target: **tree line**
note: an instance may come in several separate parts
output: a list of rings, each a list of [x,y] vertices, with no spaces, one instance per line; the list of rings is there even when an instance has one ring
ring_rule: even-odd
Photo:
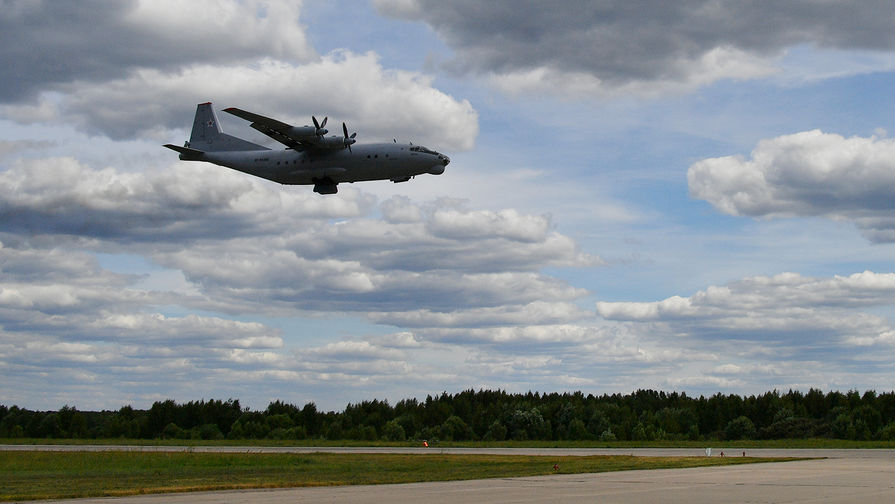
[[[748,396],[715,394],[711,396],[690,397],[684,393],[638,390],[630,394],[538,393],[510,393],[500,390],[468,390],[457,393],[402,400],[391,406],[387,401],[373,400],[348,405],[342,412],[320,412],[312,401],[300,407],[277,400],[261,412],[242,407],[237,399],[192,401],[180,404],[173,400],[157,401],[146,411],[125,406],[116,411],[82,411],[67,405],[56,411],[37,411],[0,405],[0,438],[262,439],[302,439],[403,441],[410,439],[470,441],[535,440],[718,440],[828,438],[858,440],[895,440],[895,393],[821,391],[813,388],[808,391],[771,392]]]

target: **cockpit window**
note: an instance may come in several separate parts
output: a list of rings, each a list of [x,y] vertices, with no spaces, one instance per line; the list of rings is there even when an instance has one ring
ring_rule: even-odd
[[[427,148],[422,146],[412,146],[408,149],[413,152],[420,152],[428,154],[437,155],[438,153]]]

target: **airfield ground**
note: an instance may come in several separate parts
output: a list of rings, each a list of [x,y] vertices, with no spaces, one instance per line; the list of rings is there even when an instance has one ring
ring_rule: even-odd
[[[472,502],[599,502],[604,503],[669,502],[707,503],[730,502],[791,502],[860,503],[895,502],[895,450],[773,450],[751,449],[747,455],[765,457],[827,457],[819,459],[780,463],[589,474],[553,474],[546,476],[447,482],[216,492],[152,495],[121,498],[84,499],[73,501],[82,504],[106,504],[240,502],[250,501],[262,503],[343,502],[369,503],[390,502],[465,503]],[[583,455],[612,453],[651,456],[694,456],[693,449],[558,450],[532,449],[527,454],[560,456],[572,453]],[[735,448],[713,448],[713,457],[725,451],[726,456],[743,455]],[[235,449],[226,447],[202,447],[211,450]],[[374,452],[387,453],[393,449],[380,448]],[[155,450],[159,447],[141,447]]]

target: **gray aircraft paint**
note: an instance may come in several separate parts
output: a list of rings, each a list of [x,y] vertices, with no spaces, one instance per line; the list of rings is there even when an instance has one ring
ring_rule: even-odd
[[[286,145],[285,150],[273,150],[224,133],[210,102],[198,105],[189,142],[183,147],[168,144],[164,146],[180,153],[180,159],[190,161],[205,161],[283,184],[296,185],[314,185],[314,191],[323,194],[336,193],[338,183],[378,180],[389,180],[401,183],[421,174],[441,175],[450,161],[447,156],[419,145],[392,143],[354,145],[354,135],[348,136],[343,122],[344,137],[323,137],[319,132],[325,133],[326,129],[311,127],[295,127],[266,117],[236,109],[225,109],[230,113],[252,121],[252,127]]]

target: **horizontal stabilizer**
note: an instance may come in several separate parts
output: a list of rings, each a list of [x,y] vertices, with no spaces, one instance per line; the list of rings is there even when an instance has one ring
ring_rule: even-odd
[[[181,154],[180,159],[185,160],[196,159],[200,159],[204,153],[203,151],[187,147],[183,147],[171,144],[165,144],[163,146],[176,151]]]

